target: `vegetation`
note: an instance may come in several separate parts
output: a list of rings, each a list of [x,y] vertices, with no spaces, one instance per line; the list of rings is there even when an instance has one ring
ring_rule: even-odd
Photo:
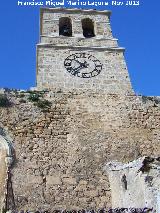
[[[43,109],[49,109],[51,107],[52,103],[47,100],[39,100],[35,105],[40,108]]]
[[[11,104],[6,95],[4,94],[0,94],[0,107],[9,107]]]
[[[43,98],[45,93],[45,91],[30,91],[24,92],[26,91],[20,92],[15,91],[13,92],[17,92],[16,97],[19,98],[20,98],[19,101],[21,103],[27,103],[27,98],[29,102],[33,102],[35,106],[39,107],[40,108],[44,111],[49,111],[47,110],[51,107],[52,103],[50,101],[46,100]],[[8,98],[6,94],[0,94],[0,107],[8,107],[12,104],[11,103]],[[12,90],[11,90],[7,89],[7,92],[14,91]]]
[[[30,93],[29,97],[28,98],[29,101],[34,102],[38,102],[40,97],[41,96],[37,93]]]
[[[43,93],[36,91],[30,91],[29,94],[28,100],[35,103],[34,104],[34,105],[40,108],[44,111],[48,110],[51,106],[52,104],[50,101],[43,99]]]
[[[160,97],[146,96],[142,96],[142,100],[145,104],[147,101],[151,101],[155,103],[156,104],[160,104]]]

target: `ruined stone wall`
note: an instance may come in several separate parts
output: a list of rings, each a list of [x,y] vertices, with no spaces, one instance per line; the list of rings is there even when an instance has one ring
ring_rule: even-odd
[[[7,205],[8,202],[7,197],[7,192],[9,189],[10,173],[10,169],[13,162],[14,157],[13,156],[13,150],[12,146],[11,139],[6,133],[4,129],[0,127],[0,212],[5,212]],[[2,101],[1,97],[3,96],[0,96],[0,103],[2,106]],[[12,190],[11,191],[12,193]]]
[[[7,95],[12,103],[11,107],[5,108],[0,108],[0,126],[5,129],[12,138],[16,155],[16,159],[12,171],[13,176],[12,179],[15,202],[18,210],[24,210],[28,209],[33,210],[76,209],[107,208],[111,207],[111,192],[107,174],[104,170],[105,163],[114,160],[125,162],[131,161],[145,155],[156,157],[160,155],[160,134],[159,130],[160,126],[160,107],[158,98],[146,98],[138,96],[129,96],[109,95],[94,93],[78,93],[70,92],[66,93],[60,92],[49,92],[45,93],[43,98],[48,99],[53,102],[51,108],[45,111],[38,107],[35,103],[29,100],[30,93],[12,92]]]
[[[7,168],[5,160],[6,154],[4,149],[0,146],[0,211],[1,213],[3,206],[4,208],[5,198],[5,194],[6,190],[5,185],[6,187],[7,172]]]
[[[142,157],[126,164],[123,164],[119,162],[111,162],[107,163],[106,167],[106,171],[108,172],[112,196],[112,208],[139,208],[144,209],[144,207],[152,210],[146,212],[153,212],[160,213],[160,190],[159,192],[160,186],[160,158]]]

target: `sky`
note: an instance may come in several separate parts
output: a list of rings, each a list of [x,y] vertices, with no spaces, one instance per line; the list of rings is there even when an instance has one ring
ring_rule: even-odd
[[[160,0],[140,0],[140,6],[107,6],[98,9],[112,10],[111,25],[114,37],[119,39],[119,46],[126,47],[125,56],[133,88],[136,94],[141,95],[156,96],[160,96],[160,20]],[[5,0],[0,3],[1,14],[0,12],[0,37],[1,41],[0,62],[0,88],[28,89],[35,86],[36,72],[36,45],[39,41],[39,6],[25,7],[26,6],[21,7],[17,5],[17,0]],[[30,1],[28,0],[20,0],[23,1]],[[125,1],[127,0],[120,0]]]

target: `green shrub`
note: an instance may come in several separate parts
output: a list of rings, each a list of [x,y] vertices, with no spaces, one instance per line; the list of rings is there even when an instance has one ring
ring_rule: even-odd
[[[44,110],[42,111],[46,111],[51,107],[52,103],[50,101],[43,99],[43,94],[44,96],[43,92],[35,91],[28,91],[29,95],[28,100],[35,103],[34,104],[34,105],[42,109]]]
[[[142,96],[142,101],[143,103],[147,103],[148,101],[152,101],[153,103],[154,99],[155,98],[148,96]]]
[[[49,109],[51,107],[52,103],[47,100],[38,100],[38,103],[37,101],[36,106],[42,109]]]
[[[38,94],[41,98],[43,96],[45,92],[43,91],[39,91],[33,90],[35,91],[31,90],[28,90],[24,93],[34,94]]]
[[[149,101],[151,101],[155,103],[156,104],[160,104],[160,98],[159,97],[147,96],[142,96],[142,101],[145,103]]]
[[[10,102],[5,94],[0,94],[0,107],[9,107],[10,106]]]
[[[28,99],[30,101],[34,102],[38,102],[40,97],[40,95],[36,93],[30,93]]]
[[[154,102],[155,100],[155,104],[160,104],[160,98],[159,97],[155,97]]]

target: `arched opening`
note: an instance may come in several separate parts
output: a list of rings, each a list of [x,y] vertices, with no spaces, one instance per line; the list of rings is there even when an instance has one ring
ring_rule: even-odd
[[[72,26],[71,19],[67,17],[61,17],[59,20],[59,35],[61,35],[71,37],[72,35]]]
[[[94,27],[94,23],[91,19],[87,18],[86,18],[82,20],[82,26],[83,32],[83,36],[87,38],[90,38],[95,36]]]

